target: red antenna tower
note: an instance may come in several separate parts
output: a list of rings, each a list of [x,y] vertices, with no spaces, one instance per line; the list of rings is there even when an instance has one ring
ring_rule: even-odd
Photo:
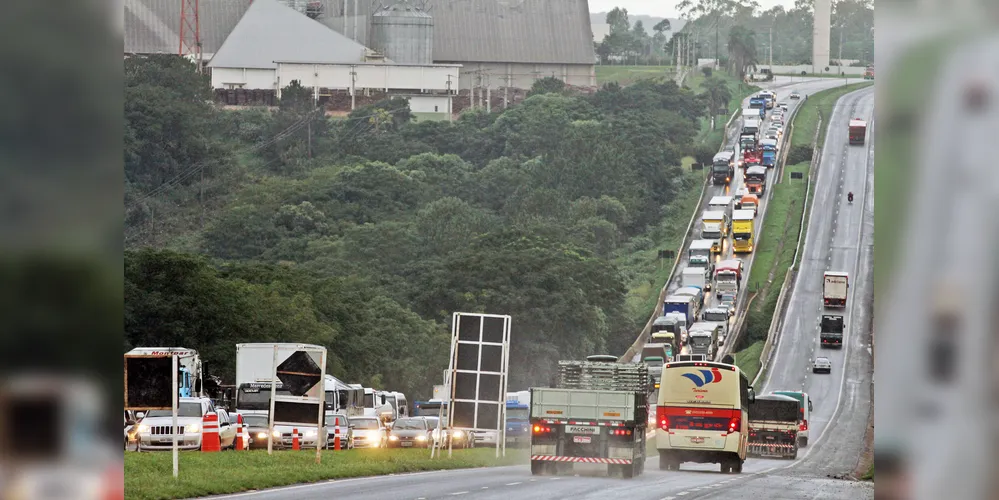
[[[200,36],[199,0],[179,0],[181,5],[180,16],[179,45],[179,55],[192,57],[196,63],[198,72],[202,73],[202,42]]]

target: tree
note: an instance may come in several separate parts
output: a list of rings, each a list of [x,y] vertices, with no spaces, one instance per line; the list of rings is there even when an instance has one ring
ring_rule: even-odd
[[[671,24],[669,18],[664,18],[656,24],[652,28],[656,33],[663,34],[668,31],[671,31]]]
[[[741,81],[744,79],[747,71],[751,67],[755,69],[758,59],[754,33],[750,30],[742,26],[734,26],[729,33],[728,46],[729,58],[730,64]]]
[[[701,86],[704,91],[701,95],[706,98],[707,105],[707,114],[709,118],[718,114],[721,109],[725,108],[727,103],[731,100],[732,97],[730,89],[725,81],[711,76],[709,76],[702,81]],[[712,123],[712,129],[714,129],[714,123]]]
[[[620,33],[625,33],[629,32],[631,25],[628,16],[628,10],[616,7],[606,14],[606,22],[609,26],[610,32],[611,34]]]
[[[527,95],[529,97],[533,95],[537,95],[549,93],[560,94],[564,92],[566,88],[564,80],[551,76],[537,79],[533,84]]]

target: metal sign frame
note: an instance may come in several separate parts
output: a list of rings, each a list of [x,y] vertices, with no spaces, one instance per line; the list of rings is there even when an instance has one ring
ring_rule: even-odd
[[[445,384],[449,390],[448,411],[448,429],[452,432],[458,429],[475,432],[493,432],[497,433],[496,456],[505,455],[505,438],[506,396],[508,380],[509,348],[511,316],[490,314],[454,312],[452,322],[452,338],[448,370],[446,374]],[[473,423],[471,427],[464,426],[456,427],[454,421],[459,403],[469,403],[474,404]],[[483,370],[483,347],[500,347],[499,371]],[[496,399],[482,399],[481,381],[483,376],[499,376],[499,385]],[[475,369],[459,368],[459,357],[462,346],[475,346],[477,350],[477,357]],[[497,407],[495,428],[479,427],[479,410],[482,405],[493,405]],[[476,340],[460,339],[462,318],[474,318],[478,323],[478,335]],[[458,397],[460,384],[459,374],[475,376],[474,398]],[[484,340],[486,321],[502,321],[501,341],[497,342]],[[449,441],[449,457],[451,453],[451,445]]]
[[[325,371],[327,360],[327,349],[322,346],[303,344],[288,344],[274,343],[273,348],[273,353],[271,369],[269,424],[268,428],[269,436],[267,450],[268,455],[273,455],[273,436],[275,424],[286,424],[281,422],[275,422],[275,406],[277,400],[293,402],[310,403],[318,403],[318,408],[316,427],[317,432],[315,461],[318,465],[321,461],[321,451],[325,443],[323,437],[327,434],[324,427],[325,407]],[[277,396],[276,389],[278,380],[277,375],[277,367],[297,351],[303,351],[310,354],[320,354],[320,359],[318,363],[320,370],[318,385],[318,397],[299,396]],[[283,359],[279,359],[279,353],[290,348],[295,349]],[[300,423],[287,423],[294,426]]]

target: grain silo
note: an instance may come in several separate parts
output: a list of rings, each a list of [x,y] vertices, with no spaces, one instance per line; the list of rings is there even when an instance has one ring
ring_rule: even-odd
[[[372,15],[370,47],[384,54],[385,57],[396,63],[405,64],[433,64],[433,18],[428,12],[404,0],[382,9]]]

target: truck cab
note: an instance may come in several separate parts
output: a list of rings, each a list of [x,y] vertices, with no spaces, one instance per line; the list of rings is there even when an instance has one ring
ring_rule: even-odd
[[[754,248],[754,235],[755,231],[754,222],[755,213],[751,210],[737,210],[733,216],[733,251],[736,253],[751,253]]]
[[[759,165],[749,166],[745,172],[745,184],[751,194],[761,195],[765,194],[766,187],[767,169],[765,166]]]
[[[831,347],[842,347],[844,327],[844,317],[841,315],[822,315],[820,323],[820,345],[822,348]]]
[[[734,175],[734,169],[735,157],[734,152],[728,151],[723,151],[716,154],[712,161],[712,172],[711,170],[712,182],[715,186],[729,183]]]
[[[768,168],[774,168],[776,163],[778,147],[777,149],[777,139],[768,138],[761,141],[762,156],[761,157],[761,164]]]
[[[754,218],[758,212],[759,206],[759,198],[756,194],[752,194],[748,193],[743,194],[739,200],[739,210],[747,210],[752,211]],[[734,218],[734,212],[733,214],[733,220]]]

